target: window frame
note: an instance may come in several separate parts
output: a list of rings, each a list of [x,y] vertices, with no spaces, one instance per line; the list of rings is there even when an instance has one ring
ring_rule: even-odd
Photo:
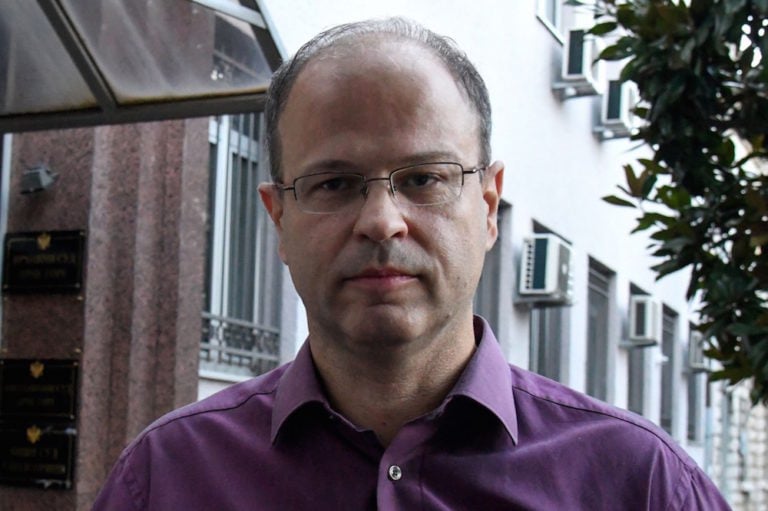
[[[610,380],[611,324],[614,273],[590,257],[588,271],[587,302],[587,351],[586,362],[587,366],[585,387],[586,393],[600,400],[609,401],[611,389]],[[597,305],[594,299],[599,297],[603,302]],[[594,310],[595,304],[599,310]],[[599,321],[599,325],[594,322]]]
[[[277,234],[269,216],[260,203],[258,183],[269,180],[269,167],[264,144],[265,122],[262,112],[229,116],[211,117],[209,124],[210,168],[209,213],[204,310],[203,317],[204,332],[201,350],[200,374],[208,377],[220,375],[224,379],[253,376],[277,366],[280,359],[280,329],[282,301],[282,264],[277,253]]]

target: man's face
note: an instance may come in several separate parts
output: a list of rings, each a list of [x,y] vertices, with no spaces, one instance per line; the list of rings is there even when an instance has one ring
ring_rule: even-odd
[[[467,175],[460,198],[442,205],[418,207],[394,202],[384,181],[371,182],[369,195],[359,208],[333,214],[310,214],[300,210],[290,190],[281,195],[272,187],[262,186],[262,197],[276,225],[280,239],[279,250],[307,310],[310,338],[321,337],[351,347],[366,343],[405,343],[446,334],[460,322],[471,321],[472,298],[481,272],[484,255],[496,239],[496,212],[501,182],[501,164],[492,166],[482,183],[479,174]],[[407,43],[385,42],[370,46],[362,57],[358,52],[314,60],[302,71],[292,89],[278,127],[281,141],[283,182],[290,186],[297,177],[326,170],[355,172],[370,177],[386,177],[391,170],[411,164],[439,161],[459,162],[468,170],[480,164],[477,117],[445,67],[424,49]]]

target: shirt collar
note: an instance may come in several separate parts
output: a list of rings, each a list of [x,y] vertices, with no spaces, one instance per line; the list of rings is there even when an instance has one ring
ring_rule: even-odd
[[[309,344],[306,340],[294,359],[280,379],[276,392],[271,425],[271,440],[273,444],[282,426],[289,416],[308,403],[320,403],[330,409],[312,359]]]
[[[477,349],[455,386],[446,397],[441,408],[456,396],[462,396],[470,399],[490,411],[504,426],[511,438],[516,444],[518,437],[516,410],[513,395],[510,368],[503,355],[491,328],[483,318],[475,316],[475,333],[477,341]],[[281,378],[276,393],[271,426],[271,439],[273,443],[285,421],[297,410],[310,403],[320,403],[330,411],[330,406],[324,392],[315,368],[308,342],[304,342],[296,357]]]
[[[518,429],[515,403],[512,388],[512,379],[510,367],[505,359],[498,342],[488,323],[481,316],[475,316],[474,321],[477,343],[477,348],[457,383],[446,398],[444,404],[456,396],[465,396],[487,409],[502,423],[513,442],[517,443],[518,437]]]

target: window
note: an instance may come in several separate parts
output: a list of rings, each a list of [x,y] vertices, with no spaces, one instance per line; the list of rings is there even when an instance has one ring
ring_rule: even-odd
[[[664,307],[662,313],[662,333],[661,346],[663,358],[662,357],[661,380],[661,409],[660,420],[662,428],[671,433],[672,429],[673,413],[673,400],[675,383],[673,370],[674,364],[675,343],[677,323],[677,314],[669,308]]]
[[[531,371],[564,383],[567,379],[568,334],[570,328],[568,311],[567,307],[542,303],[534,303],[530,316],[530,358],[529,367]],[[537,234],[553,233],[550,229],[534,221],[533,232]]]
[[[646,395],[646,351],[648,350],[634,347],[629,349],[628,356],[628,408],[629,410],[642,415],[646,413],[645,405]],[[646,293],[636,286],[630,285],[630,296],[635,295],[645,295]]]
[[[559,37],[562,27],[562,0],[538,0],[537,5],[537,16],[553,34]]]
[[[564,307],[546,307],[534,306],[531,312],[530,321],[530,370],[557,381],[564,382],[566,378],[566,336],[568,316]]]
[[[610,293],[612,275],[607,269],[595,261],[590,259],[588,283],[587,353],[586,390],[588,394],[604,401],[608,399],[608,363],[610,350],[609,343]]]
[[[702,443],[704,439],[703,423],[704,419],[704,415],[703,411],[706,403],[706,397],[708,390],[706,379],[706,373],[698,371],[692,364],[699,362],[698,357],[694,357],[698,360],[693,360],[692,352],[699,354],[702,352],[693,350],[690,346],[696,346],[700,344],[701,340],[700,334],[696,332],[694,324],[689,324],[689,348],[688,352],[689,356],[689,368],[687,376],[687,396],[688,400],[687,435],[688,440],[692,442]]]
[[[687,437],[689,441],[699,443],[703,442],[703,415],[702,411],[705,400],[706,380],[706,374],[691,371],[688,375],[688,418]]]
[[[263,116],[258,114],[219,117],[211,120],[209,133],[210,151],[210,166],[208,247],[201,355],[201,370],[247,376],[259,374],[277,366],[279,359],[279,331],[281,303],[282,265],[276,253],[277,237],[268,215],[260,203],[257,187],[259,183],[269,179],[268,165],[263,150]]]

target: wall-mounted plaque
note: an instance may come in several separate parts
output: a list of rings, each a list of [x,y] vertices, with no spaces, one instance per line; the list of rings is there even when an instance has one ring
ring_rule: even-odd
[[[26,418],[75,421],[77,390],[78,361],[72,360],[2,359],[0,363],[0,420]]]
[[[40,232],[8,233],[5,239],[3,263],[3,282],[3,293],[81,293],[84,261],[85,231],[38,231]]]
[[[76,433],[74,429],[56,424],[32,422],[15,422],[11,423],[0,423],[0,484],[48,488],[71,489],[73,484]]]

